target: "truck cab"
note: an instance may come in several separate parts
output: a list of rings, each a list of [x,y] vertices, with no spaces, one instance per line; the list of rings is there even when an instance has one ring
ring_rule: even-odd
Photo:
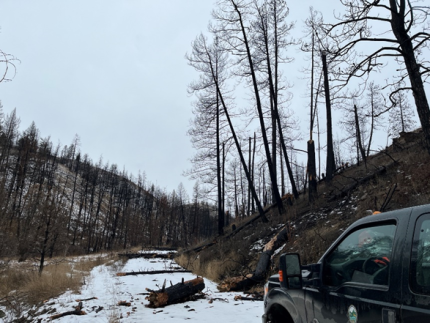
[[[265,287],[263,323],[288,323],[311,322],[315,323],[334,322],[382,322],[386,323],[403,322],[430,322],[430,204],[368,216],[355,222],[335,241],[316,264],[303,266],[297,253],[284,254],[280,257],[279,274],[271,277]]]

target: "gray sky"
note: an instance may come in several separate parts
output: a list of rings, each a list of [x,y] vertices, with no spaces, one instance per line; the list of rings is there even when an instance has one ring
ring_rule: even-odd
[[[189,190],[193,187],[181,174],[189,165],[188,160],[193,153],[189,139],[186,135],[191,114],[191,100],[187,94],[186,87],[196,76],[184,58],[193,39],[201,32],[205,31],[210,17],[212,1],[192,0],[160,0],[154,1],[120,0],[116,1],[104,0],[20,1],[0,0],[0,48],[20,59],[21,63],[17,63],[17,73],[12,82],[0,84],[0,97],[6,114],[16,107],[22,129],[27,128],[34,120],[43,137],[50,135],[53,143],[70,144],[76,133],[81,137],[81,150],[96,161],[102,154],[105,161],[116,164],[137,176],[139,170],[146,172],[148,180],[170,191],[176,188],[181,181]]]
[[[50,136],[54,144],[70,145],[76,133],[81,137],[81,151],[87,154],[96,162],[100,157],[135,175],[140,171],[145,172],[149,181],[170,192],[182,182],[190,195],[193,184],[181,174],[191,167],[189,160],[195,153],[186,134],[192,114],[191,98],[187,94],[187,85],[198,77],[184,58],[185,53],[191,51],[191,43],[200,32],[206,32],[214,0],[0,0],[0,49],[17,57],[22,62],[17,64],[17,73],[12,82],[0,83],[0,97],[6,114],[16,107],[23,131],[34,120],[43,137]],[[339,1],[335,0],[319,1],[304,0],[300,1],[289,1],[290,19],[297,21],[295,32],[298,38],[302,36],[302,22],[307,18],[311,4],[318,10],[325,10],[327,19]],[[303,65],[297,51],[293,50],[292,54],[298,57],[293,71],[288,72],[290,81],[294,83],[295,106],[302,108],[303,116],[296,113],[302,120],[307,118],[306,102],[302,101],[306,90],[299,70]]]

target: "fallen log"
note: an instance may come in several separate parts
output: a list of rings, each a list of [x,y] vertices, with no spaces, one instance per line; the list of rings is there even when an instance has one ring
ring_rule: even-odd
[[[163,286],[160,290],[156,291],[151,290],[147,289],[150,293],[145,299],[149,301],[149,305],[146,307],[155,308],[162,307],[168,305],[182,302],[186,301],[195,294],[202,291],[205,287],[204,281],[202,277],[198,277],[188,281],[183,281],[167,288],[165,288],[166,280],[164,282]]]
[[[236,295],[234,298],[235,301],[243,300],[250,301],[263,301],[263,297],[262,296],[248,297],[240,295]]]
[[[157,274],[176,273],[191,273],[191,271],[187,270],[161,270],[157,271],[151,271],[133,272],[121,272],[116,274],[116,276],[120,276],[137,275],[152,275]]]
[[[216,244],[217,244],[219,238],[227,239],[232,237],[249,225],[254,223],[256,220],[260,219],[262,215],[258,214],[238,227],[234,230],[228,234],[222,237],[218,237],[214,240],[201,246],[190,249],[185,250],[184,252],[195,252],[197,253],[203,250]],[[275,207],[275,205],[273,206],[269,206],[264,209],[264,214],[268,213],[269,210],[273,207]]]
[[[76,302],[80,302],[87,301],[91,300],[98,299],[97,297],[90,297],[92,298],[81,299],[77,299]]]
[[[288,241],[288,227],[284,227],[279,233],[266,244],[261,254],[255,270],[252,275],[248,275],[245,277],[235,277],[227,279],[220,283],[217,287],[219,291],[245,291],[258,284],[265,280],[270,267],[271,261],[272,256],[275,251]]]
[[[59,314],[54,315],[49,318],[52,320],[66,316],[71,315],[86,315],[86,312],[82,310],[83,304],[82,306],[82,302],[79,302],[79,305],[75,307],[75,310],[70,311]]]
[[[215,301],[217,300],[220,301],[227,303],[229,303],[229,300],[226,298],[211,298],[208,303],[211,304]]]
[[[235,289],[238,285],[240,283],[247,279],[250,279],[252,276],[252,274],[250,274],[245,277],[241,276],[231,277],[225,279],[220,283],[217,285],[217,289],[221,292],[228,292]]]
[[[152,250],[165,251],[177,251],[177,248],[160,247],[145,247],[141,249],[143,250],[152,251]]]
[[[119,253],[118,256],[122,257],[126,257],[130,259],[141,258],[148,258],[146,259],[153,258],[172,259],[173,259],[176,254],[176,253],[171,252],[169,253],[162,253],[164,254],[158,253]]]
[[[354,179],[355,182],[343,188],[329,198],[328,201],[331,202],[337,199],[342,198],[349,195],[351,191],[352,191],[360,185],[361,185],[373,179],[379,175],[386,173],[387,169],[388,168],[389,168],[395,164],[395,162],[393,162],[385,166],[380,166],[372,173],[359,179]]]

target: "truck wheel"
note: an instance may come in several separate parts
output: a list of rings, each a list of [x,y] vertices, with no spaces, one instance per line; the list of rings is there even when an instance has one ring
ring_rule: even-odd
[[[268,323],[294,323],[293,319],[285,308],[279,305],[274,305],[268,314]]]

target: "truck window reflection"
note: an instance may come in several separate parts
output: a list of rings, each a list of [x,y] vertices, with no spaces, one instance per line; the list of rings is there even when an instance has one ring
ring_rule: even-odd
[[[380,226],[368,227],[357,230],[348,235],[324,260],[324,284],[331,286],[337,286],[350,281],[372,284],[380,284],[384,285],[388,283],[388,268],[391,256],[392,246],[396,227],[394,223]]]

